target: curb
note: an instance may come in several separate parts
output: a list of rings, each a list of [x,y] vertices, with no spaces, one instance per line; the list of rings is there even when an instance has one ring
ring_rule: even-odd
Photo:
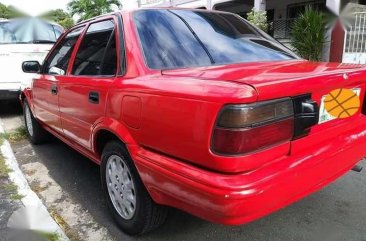
[[[24,207],[23,209],[21,214],[16,211],[9,221],[8,226],[10,228],[20,229],[24,229],[24,231],[33,231],[51,234],[56,234],[58,238],[57,241],[70,241],[60,227],[52,217],[45,206],[39,198],[31,189],[25,177],[20,169],[10,144],[7,140],[3,140],[5,141],[0,146],[0,150],[5,160],[6,165],[12,170],[9,174],[9,178],[18,188],[18,193],[24,197],[21,200]],[[0,119],[0,134],[5,134],[4,128]],[[17,214],[24,215],[19,217],[23,219],[22,224],[18,223],[20,219],[16,219]]]

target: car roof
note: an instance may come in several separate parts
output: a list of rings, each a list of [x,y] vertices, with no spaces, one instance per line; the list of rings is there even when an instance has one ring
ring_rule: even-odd
[[[140,8],[127,10],[121,10],[108,13],[101,15],[85,20],[81,21],[74,26],[77,26],[96,20],[100,18],[116,15],[121,14],[130,14],[139,11],[143,11],[170,10],[184,10],[199,11],[212,12],[221,13],[232,14],[234,13],[220,11],[216,10],[199,9],[195,8],[167,7],[148,7],[144,8]]]
[[[131,12],[129,13],[140,11],[146,11],[163,10],[175,10],[177,11],[182,10],[180,11],[187,10],[199,12],[203,11],[206,12],[215,12],[224,13],[228,13],[230,12],[225,12],[216,10],[212,10],[202,9],[192,8],[174,7],[145,7],[147,8],[142,8],[127,10],[122,10],[122,12]]]

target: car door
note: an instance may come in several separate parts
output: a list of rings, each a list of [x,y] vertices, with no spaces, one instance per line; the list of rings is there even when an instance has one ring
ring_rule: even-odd
[[[38,119],[53,129],[59,132],[62,132],[59,109],[58,90],[59,89],[58,85],[59,81],[65,78],[66,74],[73,50],[84,27],[78,27],[67,34],[55,47],[44,62],[42,69],[41,74],[36,76],[33,81],[32,91],[33,95],[35,113]]]
[[[91,134],[92,128],[96,121],[105,115],[106,101],[109,88],[116,78],[118,57],[117,50],[116,21],[112,18],[95,22],[91,22],[87,27],[86,31],[75,54],[70,71],[67,77],[59,81],[59,100],[60,114],[64,135],[69,139],[77,143],[86,149],[91,150]]]

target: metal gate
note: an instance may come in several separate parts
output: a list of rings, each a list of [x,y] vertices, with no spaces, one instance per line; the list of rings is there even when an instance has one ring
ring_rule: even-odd
[[[344,44],[343,61],[341,62],[345,63],[366,64],[366,12],[355,12],[350,16],[345,19],[345,39]]]

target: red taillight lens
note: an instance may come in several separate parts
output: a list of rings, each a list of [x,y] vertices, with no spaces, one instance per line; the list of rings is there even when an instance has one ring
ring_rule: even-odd
[[[230,155],[242,154],[261,149],[275,144],[281,142],[286,141],[291,139],[293,135],[293,118],[285,120],[254,128],[242,129],[238,130],[232,129],[226,129],[216,128],[214,132],[213,147],[214,151],[218,153]]]
[[[288,141],[293,137],[294,123],[293,105],[291,99],[283,99],[276,101],[264,102],[252,105],[243,105],[233,106],[231,105],[224,108],[220,115],[216,126],[213,133],[212,148],[215,153],[229,155],[234,155],[243,154],[261,149],[283,142]]]

